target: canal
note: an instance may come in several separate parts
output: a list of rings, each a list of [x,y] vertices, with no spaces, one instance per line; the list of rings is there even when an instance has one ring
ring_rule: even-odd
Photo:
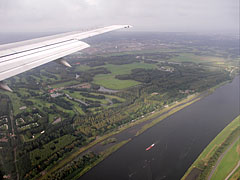
[[[219,88],[212,94],[191,105],[167,118],[137,137],[121,148],[80,178],[80,180],[134,180],[177,180],[181,178],[189,167],[203,150],[218,133],[225,127],[236,117],[239,115],[239,77],[236,77],[232,82]],[[147,151],[145,149],[155,142],[155,146],[151,150]]]

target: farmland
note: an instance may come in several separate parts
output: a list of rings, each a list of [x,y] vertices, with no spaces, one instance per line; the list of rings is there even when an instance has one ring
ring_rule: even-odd
[[[143,41],[139,39],[131,48],[125,48],[128,43],[120,40],[121,50],[112,47],[111,43],[104,41],[92,48],[96,50],[93,54],[92,49],[87,50],[81,54],[74,54],[66,57],[73,67],[67,68],[55,63],[50,63],[6,80],[9,85],[14,91],[13,93],[1,91],[1,105],[9,108],[0,108],[3,116],[1,121],[4,131],[1,135],[3,141],[2,146],[4,150],[1,156],[8,156],[1,162],[9,164],[8,168],[1,170],[6,174],[10,174],[14,177],[18,176],[22,179],[36,179],[41,174],[49,172],[56,167],[62,170],[60,175],[68,176],[70,172],[75,171],[76,177],[87,170],[103,158],[100,154],[87,154],[79,158],[78,165],[81,170],[71,169],[62,162],[72,162],[71,156],[89,148],[92,143],[99,142],[132,122],[140,121],[145,115],[158,110],[167,111],[169,106],[221,84],[232,80],[238,72],[238,67],[233,65],[238,59],[235,53],[230,53],[226,58],[225,54],[231,52],[231,47],[219,47],[217,51],[210,47],[211,51],[201,49],[201,44],[196,41],[194,45],[188,45],[184,42],[167,43],[164,36],[160,42],[152,39]],[[145,126],[137,133],[139,134],[150,127],[158,123],[161,119]],[[11,153],[6,153],[11,148],[10,152],[16,151],[16,162],[14,162]],[[6,118],[12,119],[17,123],[6,122]],[[105,142],[110,146],[115,143],[113,139],[109,142]],[[118,148],[109,149],[109,154]],[[14,131],[16,138],[11,135]],[[7,125],[12,128],[6,129]],[[14,163],[18,168],[17,172]]]

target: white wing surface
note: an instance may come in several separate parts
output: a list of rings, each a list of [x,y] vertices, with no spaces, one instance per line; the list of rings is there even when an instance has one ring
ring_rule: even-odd
[[[0,45],[0,82],[6,79],[39,66],[52,61],[56,60],[65,56],[84,49],[90,46],[86,43],[80,40],[115,30],[123,28],[128,28],[132,26],[126,25],[114,25],[84,32],[78,32],[68,33],[52,36],[41,38],[20,42],[3,45]],[[68,65],[66,62],[63,64]]]

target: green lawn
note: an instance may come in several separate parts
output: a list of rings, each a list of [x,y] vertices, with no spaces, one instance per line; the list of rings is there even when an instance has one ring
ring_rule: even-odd
[[[114,75],[110,74],[105,74],[107,75],[98,75],[94,77],[94,81],[93,81],[94,83],[102,86],[106,88],[115,90],[119,90],[127,88],[140,84],[139,82],[131,80],[122,80],[116,79]]]
[[[214,63],[218,64],[220,63],[224,63],[224,59],[220,57],[208,56],[198,56],[191,53],[180,53],[182,54],[178,54],[180,55],[171,59],[170,60],[170,61],[181,62],[187,62],[204,63]]]
[[[76,66],[76,69],[79,71],[85,71],[91,69],[91,67],[86,65],[80,65]]]
[[[104,96],[110,99],[113,99],[114,98],[122,102],[126,102],[124,101],[126,100],[117,96],[110,95],[106,95]]]
[[[86,99],[94,101],[99,101],[103,104],[107,104],[109,102],[105,99],[99,99],[87,97],[82,96],[79,91],[75,91],[72,93],[67,90],[64,90],[65,93],[68,94],[72,97],[76,99],[79,99],[84,101],[84,99]],[[91,93],[89,94],[100,95],[96,93],[95,93]]]
[[[21,98],[16,95],[18,94],[10,92],[2,91],[2,94],[6,94],[10,97],[11,101],[11,102],[15,102],[11,104],[13,105],[13,111],[14,115],[16,115],[21,112],[22,112],[19,108],[23,106],[25,106],[25,104],[21,102]]]
[[[139,63],[133,63],[131,64],[118,65],[108,64],[104,66],[103,67],[107,68],[110,72],[111,70],[111,74],[101,74],[94,77],[94,83],[105,87],[106,88],[117,90],[128,88],[137,85],[141,83],[133,80],[120,80],[115,78],[116,75],[129,74],[132,72],[130,71],[137,68],[152,69],[153,69],[157,67],[157,66],[153,64]]]
[[[240,142],[240,141],[237,141],[233,146],[226,154],[219,164],[212,177],[211,180],[216,180],[225,179],[228,175],[234,168],[237,164],[240,159],[240,155],[238,151],[237,153],[237,148]]]
[[[42,111],[43,111],[43,107],[51,108],[49,107],[55,103],[49,103],[40,99],[36,99],[38,98],[34,99],[28,99],[33,102],[34,106],[36,107]],[[62,111],[63,112],[69,113],[72,117],[74,114],[73,110],[68,110],[61,107],[56,104],[55,104],[58,110]],[[54,118],[55,117],[59,117],[59,115],[55,114],[50,114],[49,119],[50,122],[53,122]],[[69,101],[66,97],[65,100]]]

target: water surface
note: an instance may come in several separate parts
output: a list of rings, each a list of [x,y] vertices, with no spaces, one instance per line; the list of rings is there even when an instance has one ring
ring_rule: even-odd
[[[233,119],[239,115],[239,76],[234,81],[219,88],[212,94],[191,105],[167,118],[148,130],[146,132],[135,138],[126,145],[110,156],[101,163],[95,167],[79,179],[82,180],[102,180],[152,180],[176,180],[181,178],[189,167],[202,151],[219,132],[230,123]],[[153,143],[157,144],[149,151],[144,150]]]

